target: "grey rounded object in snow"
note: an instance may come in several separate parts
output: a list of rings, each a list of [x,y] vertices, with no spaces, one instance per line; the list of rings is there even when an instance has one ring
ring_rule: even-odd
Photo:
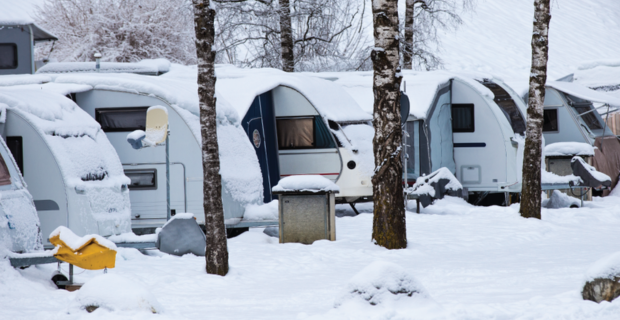
[[[175,217],[168,222],[161,230],[158,235],[157,246],[160,251],[173,255],[181,256],[190,253],[199,256],[204,256],[206,248],[206,237],[202,230],[193,217],[189,219]]]
[[[263,232],[264,233],[269,236],[279,238],[279,227],[277,226],[268,226],[270,227],[266,227]]]
[[[590,300],[599,303],[604,300],[607,301],[611,301],[615,299],[620,296],[620,275],[612,279],[602,278],[597,278],[591,281],[586,282],[582,292],[582,296],[584,300]]]

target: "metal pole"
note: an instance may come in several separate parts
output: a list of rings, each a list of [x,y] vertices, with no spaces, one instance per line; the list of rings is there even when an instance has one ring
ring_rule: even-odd
[[[72,284],[74,283],[73,278],[73,265],[71,264],[69,264],[69,274],[70,278],[69,279],[69,283]]]
[[[171,220],[170,195],[170,171],[169,150],[169,139],[170,131],[168,130],[166,137],[165,145],[166,157],[166,186],[167,208],[167,221]]]

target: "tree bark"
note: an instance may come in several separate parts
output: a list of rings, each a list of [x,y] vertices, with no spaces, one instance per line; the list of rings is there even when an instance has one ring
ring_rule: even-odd
[[[535,6],[532,41],[532,60],[529,89],[529,102],[527,112],[527,123],[523,165],[522,194],[520,209],[521,216],[527,218],[534,218],[541,219],[541,173],[542,139],[543,110],[545,94],[545,86],[547,75],[548,47],[548,35],[550,19],[550,0],[535,0],[534,5]]]
[[[213,48],[215,37],[214,19],[216,12],[210,5],[210,0],[193,0],[198,68],[198,90],[202,144],[204,205],[206,237],[206,270],[208,274],[226,275],[229,269],[226,233],[221,192],[221,182],[216,120],[216,108],[215,87],[216,79],[214,70],[215,52]]]
[[[405,248],[407,245],[402,178],[403,171],[401,157],[401,150],[402,130],[400,122],[400,85],[402,78],[399,65],[399,23],[397,6],[398,0],[372,0],[375,47],[371,54],[374,73],[373,81],[374,99],[374,106],[373,123],[375,130],[375,135],[373,141],[373,148],[375,159],[375,172],[372,179],[373,187],[374,210],[372,239],[379,245],[391,249]]]
[[[405,44],[403,47],[403,69],[412,69],[412,60],[413,38],[413,33],[414,11],[414,6],[417,0],[406,0],[405,17]]]
[[[280,10],[280,26],[281,46],[282,66],[282,70],[286,72],[294,72],[294,45],[292,33],[292,26],[290,10],[290,5],[289,0],[279,0]]]

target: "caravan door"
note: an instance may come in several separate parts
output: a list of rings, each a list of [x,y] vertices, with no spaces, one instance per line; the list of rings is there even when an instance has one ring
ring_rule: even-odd
[[[255,149],[263,177],[264,199],[265,204],[273,200],[271,190],[278,182],[280,177],[279,166],[278,151],[276,143],[275,122],[275,118],[271,91],[263,94],[256,97],[246,114],[242,122],[243,127],[251,142]]]
[[[450,87],[448,83],[447,85],[439,89],[429,113],[429,117],[425,124],[425,129],[429,142],[428,144],[430,151],[431,172],[435,171],[442,167],[446,167],[454,174],[456,174],[456,167],[454,159],[454,150],[452,126],[451,96]]]

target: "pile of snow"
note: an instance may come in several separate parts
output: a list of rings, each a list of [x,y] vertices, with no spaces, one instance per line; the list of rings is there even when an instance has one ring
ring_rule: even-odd
[[[133,63],[109,62],[101,62],[99,73],[129,73],[149,75],[157,75],[165,73],[170,70],[170,63],[167,59],[163,59],[147,59]],[[62,73],[91,73],[96,72],[96,62],[56,62],[52,63],[49,63],[37,70],[37,74]]]
[[[409,194],[414,194],[419,195],[426,194],[435,197],[435,185],[439,184],[441,180],[448,180],[447,184],[444,187],[445,190],[450,190],[455,191],[460,190],[463,188],[461,184],[458,180],[452,173],[448,168],[442,167],[426,176],[422,176],[418,178],[412,187],[406,189]]]
[[[594,156],[594,147],[588,143],[574,142],[559,142],[555,143],[549,144],[544,147],[544,153],[546,157],[551,156]]]
[[[246,207],[243,217],[244,220],[252,220],[250,221],[259,220],[278,220],[278,200],[272,200],[271,202],[264,204],[260,205],[256,204],[251,204]]]
[[[78,236],[69,229],[63,226],[60,226],[50,233],[49,238],[59,236],[59,239],[68,247],[74,251],[76,251],[80,249],[94,240],[100,245],[107,248],[111,250],[117,250],[116,245],[111,241],[101,236],[96,234],[86,235],[82,237]]]
[[[571,197],[564,193],[558,190],[554,190],[551,197],[542,201],[542,207],[550,209],[568,208],[573,207],[580,207],[580,200],[573,197]]]
[[[157,242],[157,233],[142,235],[137,235],[131,231],[126,233],[122,233],[118,235],[113,235],[107,238],[109,240],[115,243],[134,243]]]
[[[553,88],[576,97],[593,102],[604,103],[609,105],[613,107],[620,107],[620,97],[616,97],[607,93],[593,90],[583,85],[575,83],[559,81],[548,81],[546,85]]]
[[[612,279],[620,276],[620,251],[615,253],[598,260],[586,271],[585,276],[585,281],[591,281],[598,278],[603,279]]]
[[[272,188],[272,192],[288,192],[292,191],[311,192],[339,192],[340,188],[330,180],[320,175],[297,175],[283,178],[284,179],[279,180],[278,184]]]
[[[20,75],[2,75],[0,78],[0,87],[3,86],[26,85],[31,84],[39,84],[46,83],[52,81],[52,77],[45,75],[38,75],[22,74]]]
[[[74,304],[79,308],[83,310],[93,311],[93,307],[105,309],[109,311],[118,311],[122,312],[133,311],[144,311],[152,313],[159,313],[163,312],[163,308],[148,288],[136,281],[116,274],[108,273],[93,278],[86,282],[77,293]]]
[[[363,269],[351,278],[344,293],[335,301],[335,307],[337,308],[345,304],[353,303],[357,304],[360,302],[372,305],[384,305],[397,300],[415,297],[430,298],[423,286],[416,280],[411,271],[391,262],[379,261],[375,261]]]

